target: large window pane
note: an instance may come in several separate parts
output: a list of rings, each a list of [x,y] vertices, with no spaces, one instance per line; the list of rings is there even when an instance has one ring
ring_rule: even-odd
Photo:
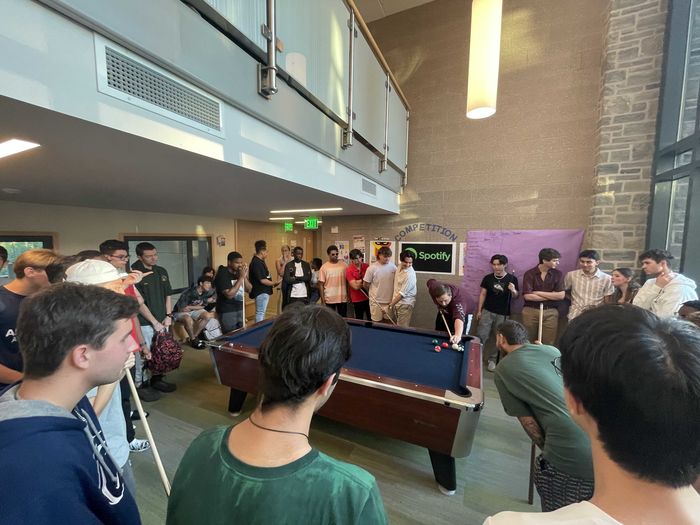
[[[683,90],[679,123],[678,138],[679,140],[693,134],[696,126],[697,106],[700,84],[700,0],[693,0],[691,7],[690,25],[688,35],[688,45],[686,55],[686,60],[683,84]]]
[[[53,237],[49,235],[19,235],[0,235],[0,245],[4,247],[8,252],[8,261],[4,268],[0,269],[0,286],[5,285],[14,278],[13,267],[15,260],[24,252],[28,250],[45,248],[49,249],[53,248]]]
[[[675,259],[672,265],[675,270],[679,269],[681,260],[686,222],[686,218],[688,199],[689,178],[688,177],[673,182],[671,197],[666,249],[674,255]]]

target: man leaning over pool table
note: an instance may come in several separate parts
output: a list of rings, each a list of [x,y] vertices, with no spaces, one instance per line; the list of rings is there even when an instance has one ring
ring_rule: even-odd
[[[427,283],[428,290],[433,301],[438,308],[435,324],[435,330],[442,331],[448,331],[451,335],[450,342],[455,345],[460,343],[465,330],[467,314],[471,311],[471,306],[468,300],[466,291],[462,290],[459,286],[430,279]]]

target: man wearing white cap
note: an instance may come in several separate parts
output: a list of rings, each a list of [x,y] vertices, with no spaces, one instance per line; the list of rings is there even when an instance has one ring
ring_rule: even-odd
[[[86,393],[100,422],[110,452],[119,466],[126,485],[132,495],[136,497],[135,479],[129,458],[130,444],[127,440],[126,424],[122,409],[122,399],[120,385],[121,378],[115,382],[95,388]],[[125,280],[112,264],[98,260],[87,260],[69,267],[66,271],[66,281],[75,283],[96,285],[124,295]],[[135,440],[131,443],[138,442],[140,451],[150,448],[148,440]],[[126,366],[125,371],[134,365],[133,353]],[[135,348],[137,346],[134,326],[132,326],[132,336]],[[134,318],[131,325],[135,325]]]

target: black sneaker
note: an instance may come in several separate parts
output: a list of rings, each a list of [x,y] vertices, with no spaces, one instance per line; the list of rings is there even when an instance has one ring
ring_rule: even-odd
[[[157,380],[151,380],[151,387],[161,392],[168,393],[174,392],[177,387],[174,383],[169,383],[161,379]]]
[[[135,410],[133,410],[130,415],[130,419],[133,421],[140,420],[141,418],[139,412]],[[147,419],[150,415],[148,411],[144,411],[144,414]]]
[[[161,393],[156,390],[148,385],[142,385],[137,389],[139,397],[142,401],[149,402],[157,401],[161,397]]]

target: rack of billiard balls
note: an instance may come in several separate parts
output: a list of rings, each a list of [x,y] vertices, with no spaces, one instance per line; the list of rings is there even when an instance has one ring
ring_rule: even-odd
[[[431,344],[435,345],[434,347],[434,351],[440,353],[443,348],[446,349],[450,347],[449,343],[445,342],[439,343],[438,339],[433,339]],[[464,346],[455,342],[451,347],[454,351],[464,352]]]

